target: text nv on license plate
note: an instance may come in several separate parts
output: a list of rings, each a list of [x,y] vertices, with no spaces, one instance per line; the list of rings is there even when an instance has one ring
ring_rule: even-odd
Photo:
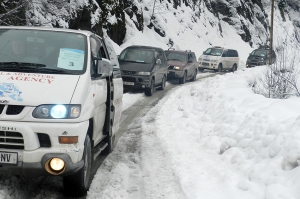
[[[18,154],[15,152],[0,152],[0,163],[3,164],[17,164]]]

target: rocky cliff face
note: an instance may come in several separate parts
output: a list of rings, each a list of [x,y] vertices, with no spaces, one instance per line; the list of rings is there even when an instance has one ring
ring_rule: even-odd
[[[215,26],[222,36],[224,29],[222,21],[235,28],[236,31],[244,41],[249,43],[251,47],[253,44],[258,45],[266,43],[269,37],[270,5],[270,0],[156,0],[155,2],[150,0],[70,0],[66,1],[56,0],[42,0],[38,1],[26,0],[15,0],[14,3],[19,2],[28,2],[29,6],[26,7],[26,18],[24,9],[19,11],[26,19],[26,24],[31,25],[62,27],[74,29],[84,29],[94,31],[101,36],[103,28],[106,29],[108,34],[112,40],[121,45],[126,35],[126,25],[130,19],[139,31],[143,31],[146,25],[162,37],[165,37],[165,31],[162,27],[161,20],[159,20],[160,15],[155,11],[162,7],[168,10],[170,5],[179,11],[181,6],[187,6],[191,8],[193,12],[192,21],[197,23],[197,19],[206,18],[207,11],[213,14],[214,20],[207,18],[210,22],[211,26]],[[279,10],[278,5],[280,0],[275,0],[275,11],[280,12],[282,17],[277,20],[288,20],[292,22],[294,30],[294,37],[300,41],[299,32],[300,34],[300,5],[298,0],[288,0],[286,8]],[[7,24],[12,24],[25,25],[18,20],[11,19]],[[2,5],[9,6],[13,6],[12,1],[2,0]],[[152,13],[150,17],[144,17],[145,12]],[[1,7],[0,12],[5,12],[5,8]],[[179,14],[174,12],[174,15]]]

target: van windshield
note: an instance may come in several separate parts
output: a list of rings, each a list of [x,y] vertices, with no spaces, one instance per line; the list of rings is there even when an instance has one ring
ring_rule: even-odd
[[[249,55],[264,57],[268,55],[268,51],[267,50],[263,50],[259,49],[260,50],[255,50]]]
[[[150,64],[148,63],[153,63],[154,56],[154,52],[151,50],[136,48],[128,48],[123,51],[122,52],[119,57],[119,61],[132,62],[145,63]]]
[[[32,30],[0,29],[0,71],[36,73],[57,74],[83,74],[86,69],[86,36],[81,34],[72,33],[41,30]]]
[[[206,55],[217,56],[221,56],[223,51],[223,49],[217,48],[209,48],[202,54]]]
[[[173,52],[169,51],[165,51],[166,56],[168,61],[171,60],[179,61],[183,62],[187,62],[187,58],[186,54]]]

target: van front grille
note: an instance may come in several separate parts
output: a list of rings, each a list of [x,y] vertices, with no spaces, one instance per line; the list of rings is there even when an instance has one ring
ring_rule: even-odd
[[[123,81],[130,82],[136,82],[136,78],[130,77],[122,77]]]
[[[18,132],[4,131],[0,131],[0,148],[9,149],[24,149],[24,143],[23,136],[22,134]]]
[[[0,105],[0,113],[1,115],[3,110],[5,106],[6,105]]]
[[[133,75],[137,73],[136,71],[132,71],[122,70],[123,75]]]

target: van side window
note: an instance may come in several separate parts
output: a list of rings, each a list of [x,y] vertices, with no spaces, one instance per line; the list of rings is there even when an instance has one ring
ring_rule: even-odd
[[[101,43],[99,39],[94,37],[91,37],[90,42],[91,40],[91,50],[92,56],[98,58],[102,58],[102,54],[100,49],[101,47]]]
[[[165,55],[163,51],[159,50],[158,53],[158,57],[161,61],[162,64],[166,64],[167,62],[165,58]]]
[[[228,57],[228,51],[223,51],[222,57]]]
[[[101,41],[101,45],[100,50],[103,58],[107,59],[111,59],[109,57],[109,54],[106,49],[107,49],[104,42],[101,40],[99,41]]]

